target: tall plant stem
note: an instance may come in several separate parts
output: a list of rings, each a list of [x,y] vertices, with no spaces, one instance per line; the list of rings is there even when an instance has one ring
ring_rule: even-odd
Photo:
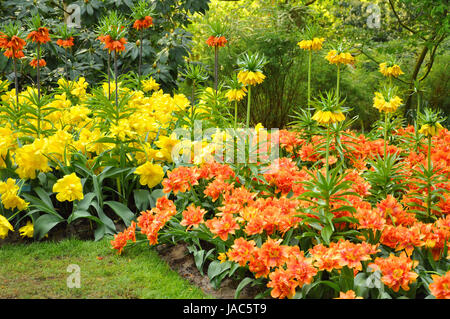
[[[40,80],[40,45],[38,42],[37,47],[37,82],[38,98],[39,104],[40,102],[41,91]]]
[[[14,72],[15,84],[16,102],[16,111],[18,110],[19,104],[19,99],[18,82],[17,65],[16,59],[15,56],[15,52],[13,49],[13,62]]]
[[[247,130],[249,128],[250,118],[251,102],[251,85],[248,86],[248,90],[247,111],[246,126]]]
[[[114,57],[114,67],[115,85],[115,100],[117,110],[119,108],[118,101],[118,75],[117,58],[117,51],[113,51],[115,52]]]
[[[310,109],[311,91],[311,68],[312,52],[313,51],[309,50],[308,68],[308,102],[308,109]]]
[[[234,121],[234,128],[236,131],[237,125],[237,100],[235,100],[235,106]]]
[[[218,46],[215,46],[215,56],[214,73],[214,88],[217,94],[218,78]]]
[[[384,131],[384,158],[386,161],[387,151],[387,133],[388,121],[389,117],[388,112],[385,112],[385,121],[384,126],[385,124]]]
[[[194,80],[192,83],[191,101],[191,118],[193,122],[194,116],[194,112],[195,96],[195,90],[196,84]]]
[[[111,97],[110,86],[111,86],[110,84],[111,80],[110,73],[110,67],[111,53],[112,52],[108,51],[107,68],[108,85],[108,99],[109,101]]]
[[[142,41],[143,37],[143,30],[141,29],[140,33],[140,37],[139,54],[139,65],[138,69],[139,81],[139,86],[141,86],[141,76],[142,58],[142,49],[143,45]]]
[[[330,136],[330,125],[328,122],[327,126],[326,151],[326,155],[325,153],[326,159],[325,157],[326,165],[326,173],[327,179],[328,181],[329,171],[329,164],[328,160],[329,156],[329,152]]]
[[[336,93],[336,97],[337,101],[339,101],[340,89],[340,64],[337,64],[337,80]]]
[[[428,181],[427,202],[427,217],[430,218],[431,216],[431,176]],[[431,143],[432,138],[430,135],[428,138],[428,143],[427,162],[428,170],[430,173],[432,169],[431,152]]]
[[[66,78],[68,81],[69,77],[68,73],[67,58],[67,48],[64,48],[65,52],[65,70]]]

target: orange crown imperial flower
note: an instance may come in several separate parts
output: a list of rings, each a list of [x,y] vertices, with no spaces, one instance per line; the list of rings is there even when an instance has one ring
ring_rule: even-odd
[[[111,36],[107,35],[104,39],[105,47],[107,49],[111,52],[113,51],[117,52],[121,52],[125,50],[125,45],[127,42],[125,38],[120,38],[122,39],[116,40],[112,39]]]
[[[34,42],[42,44],[49,42],[51,40],[49,34],[49,30],[45,27],[41,27],[37,29],[39,30],[32,31],[27,37],[27,39],[31,39],[32,42]]]
[[[31,66],[34,68],[36,68],[38,64],[38,63],[37,59],[33,59],[30,63],[30,67]],[[46,65],[46,61],[44,59],[40,59],[39,62],[39,67],[45,67]]]
[[[57,41],[57,45],[64,48],[69,48],[73,46],[74,46],[74,41],[73,43],[74,38],[72,37],[65,39],[58,39]]]
[[[135,21],[133,25],[133,28],[137,30],[146,29],[153,25],[153,21],[152,17],[148,16],[147,16],[142,19],[136,20]]]
[[[8,49],[4,52],[4,56],[6,56],[8,58],[13,58],[20,59],[24,57],[24,55],[23,51],[19,50],[16,50]]]
[[[224,47],[227,42],[228,42],[226,38],[223,36],[218,37],[212,36],[210,36],[207,40],[206,42],[208,46],[213,47]]]

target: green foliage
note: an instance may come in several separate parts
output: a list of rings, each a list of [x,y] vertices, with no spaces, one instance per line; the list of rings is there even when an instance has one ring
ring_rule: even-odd
[[[126,23],[127,39],[126,50],[119,62],[120,73],[125,73],[131,71],[137,71],[137,66],[139,47],[135,42],[139,37],[136,30],[131,28],[134,21],[131,16],[138,0],[111,0],[69,1],[61,3],[50,0],[42,0],[38,1],[28,0],[14,1],[8,0],[2,2],[0,6],[0,25],[4,25],[10,21],[27,21],[32,15],[39,16],[43,24],[49,26],[51,34],[56,32],[64,23],[67,5],[75,4],[80,6],[81,20],[81,28],[76,29],[75,46],[69,51],[65,62],[62,58],[65,54],[64,49],[53,43],[48,43],[45,58],[48,66],[42,69],[41,78],[45,86],[50,86],[52,82],[59,78],[61,71],[60,66],[67,62],[71,80],[83,75],[91,83],[99,82],[106,70],[107,52],[102,49],[102,45],[97,39],[97,27],[101,18],[110,11],[117,11],[127,18]],[[183,28],[189,24],[188,14],[203,13],[208,9],[209,0],[185,0],[181,1],[169,0],[155,0],[151,2],[154,12],[154,26],[145,31],[143,44],[143,62],[142,71],[144,75],[155,73],[154,77],[164,90],[171,90],[176,87],[179,72],[190,49],[190,34]],[[20,85],[30,84],[27,74],[33,73],[33,69],[28,65],[28,57],[20,64]],[[0,76],[9,75],[12,69],[11,63],[2,55],[0,59]],[[27,57],[31,54],[27,48],[24,53]]]

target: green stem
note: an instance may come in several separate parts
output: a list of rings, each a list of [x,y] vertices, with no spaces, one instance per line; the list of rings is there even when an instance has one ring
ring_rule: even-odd
[[[107,68],[108,84],[108,99],[109,101],[111,97],[110,82],[111,82],[110,69],[111,52],[109,51],[108,51]]]
[[[428,138],[428,151],[427,153],[428,169],[430,176],[428,180],[427,187],[428,185],[427,200],[427,215],[429,219],[431,216],[431,172],[432,168],[431,153],[431,142],[432,138],[430,135]]]
[[[337,64],[337,81],[336,96],[338,101],[339,101],[340,87],[340,64]]]
[[[237,100],[235,100],[235,107],[234,122],[234,128],[236,131],[237,125]]]
[[[115,51],[114,59],[114,63],[115,87],[115,97],[116,107],[118,110],[118,75],[117,58],[117,51]]]
[[[69,78],[68,73],[67,58],[67,48],[64,48],[65,52],[65,69],[66,79],[68,80]]]
[[[40,98],[41,92],[40,94],[41,89],[40,84],[40,45],[38,42],[37,47],[37,81],[38,99],[39,103],[40,102]]]
[[[15,52],[13,49],[13,61],[14,73],[15,81],[16,105],[17,109],[15,110],[18,111],[19,105],[19,99],[18,82],[17,67],[16,63]]]
[[[251,99],[251,85],[249,85],[248,88],[248,99],[247,112],[246,127],[248,130],[250,121]]]
[[[214,88],[217,94],[218,77],[218,48],[219,47],[215,46],[215,57],[214,74]]]
[[[312,52],[313,51],[309,50],[308,71],[308,109],[310,109],[311,89],[311,66]]]
[[[326,171],[327,177],[328,179],[329,165],[328,160],[329,156],[329,152],[330,136],[330,125],[328,122],[327,127],[327,135],[326,152]]]
[[[141,29],[140,36],[139,54],[139,65],[138,69],[139,81],[139,85],[141,88],[141,74],[142,56],[142,49],[143,45],[142,41],[143,35],[143,29]]]
[[[385,112],[385,119],[384,136],[384,159],[386,159],[387,153],[387,131],[388,117],[389,119],[388,114],[388,112]]]

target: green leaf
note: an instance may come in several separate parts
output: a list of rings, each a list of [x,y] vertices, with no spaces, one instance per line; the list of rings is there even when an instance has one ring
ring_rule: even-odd
[[[151,200],[152,200],[150,192],[147,190],[142,189],[138,189],[133,191],[134,196],[135,204],[138,210],[141,211],[147,210],[151,205]]]
[[[99,224],[103,224],[103,222],[98,218],[92,215],[87,211],[83,210],[76,210],[71,214],[67,220],[68,225],[69,224],[73,222],[75,220],[81,218],[85,218],[90,219],[94,221]]]
[[[252,278],[246,277],[240,282],[236,289],[234,297],[236,299],[238,299],[240,294],[242,290],[246,286],[250,283],[254,281],[254,279]]]
[[[121,203],[116,201],[108,201],[104,202],[104,204],[109,206],[124,222],[126,226],[130,225],[135,216],[134,215],[128,207]]]
[[[50,230],[58,224],[64,221],[64,219],[60,217],[54,215],[48,214],[44,214],[46,215],[41,215],[34,223],[34,238],[38,240],[42,239]]]
[[[322,229],[321,234],[321,236],[322,238],[326,244],[329,244],[332,233],[333,235],[333,230],[331,225],[327,225]]]
[[[214,280],[213,279],[229,269],[230,269],[231,265],[231,263],[229,262],[224,262],[222,263],[216,259],[209,264],[207,274],[210,280]]]

